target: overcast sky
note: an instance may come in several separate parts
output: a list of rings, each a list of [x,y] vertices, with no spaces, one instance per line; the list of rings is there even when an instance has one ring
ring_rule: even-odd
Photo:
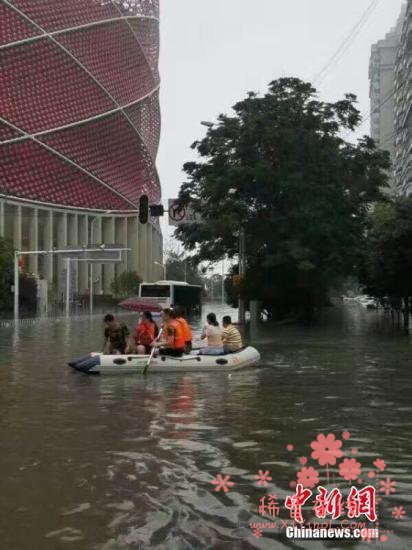
[[[217,114],[230,112],[230,107],[250,90],[264,92],[270,81],[283,76],[295,76],[312,81],[356,24],[372,0],[161,0],[161,53],[160,57],[162,130],[158,164],[164,199],[175,197],[184,178],[181,169],[184,162],[194,157],[190,144],[204,135],[206,129],[200,125],[200,120],[215,121]],[[319,87],[321,99],[334,101],[348,91],[358,95],[360,111],[369,113],[369,95],[368,68],[371,44],[382,38],[396,22],[404,0],[380,0],[377,7],[341,61],[333,67]],[[362,134],[370,131],[367,123],[362,129]],[[164,223],[165,236],[171,232]]]

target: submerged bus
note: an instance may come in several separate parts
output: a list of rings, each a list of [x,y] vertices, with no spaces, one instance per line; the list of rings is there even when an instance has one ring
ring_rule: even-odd
[[[168,308],[172,306],[179,306],[184,308],[187,314],[191,314],[200,313],[201,309],[201,304],[202,286],[192,285],[185,282],[173,281],[160,281],[153,283],[140,283],[139,296],[143,298],[149,298],[157,303],[163,308]]]

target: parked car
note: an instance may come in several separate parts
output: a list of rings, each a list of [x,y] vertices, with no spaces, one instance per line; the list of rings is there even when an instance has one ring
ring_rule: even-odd
[[[367,309],[378,309],[378,304],[375,298],[368,296],[360,296],[358,302],[359,300],[360,305]]]

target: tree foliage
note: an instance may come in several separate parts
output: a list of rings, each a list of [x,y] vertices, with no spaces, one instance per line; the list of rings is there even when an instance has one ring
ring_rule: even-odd
[[[185,257],[184,253],[169,250],[167,254],[166,265],[166,275],[168,280],[185,281],[190,284],[204,286],[204,279],[196,264],[193,264],[192,258]]]
[[[189,204],[202,214],[204,224],[181,225],[176,235],[198,260],[218,260],[225,256],[234,257],[238,251],[238,234],[240,225],[245,229],[247,254],[246,277],[238,289],[244,297],[262,300],[266,308],[275,309],[281,316],[292,309],[310,308],[322,302],[327,289],[352,272],[358,260],[359,248],[364,236],[368,205],[379,197],[379,188],[385,185],[387,177],[385,173],[389,166],[388,155],[377,149],[371,138],[365,137],[354,144],[346,142],[340,137],[342,132],[354,130],[361,118],[356,106],[356,96],[349,94],[335,103],[320,102],[312,85],[295,78],[283,78],[270,83],[268,92],[262,97],[252,93],[234,106],[234,116],[220,115],[217,124],[208,130],[206,137],[192,145],[201,158],[196,162],[188,162],[183,166],[188,178],[181,187],[180,198],[181,204]]]
[[[385,297],[408,300],[412,295],[412,280],[410,274],[412,270],[412,197],[397,198],[394,202],[383,202],[376,205],[370,216],[370,228],[365,245],[363,271],[360,278],[366,285],[368,293],[380,298]]]
[[[142,280],[138,273],[134,271],[125,271],[118,276],[111,284],[111,288],[113,295],[117,298],[126,298],[131,296],[135,296],[138,294],[139,286]]]

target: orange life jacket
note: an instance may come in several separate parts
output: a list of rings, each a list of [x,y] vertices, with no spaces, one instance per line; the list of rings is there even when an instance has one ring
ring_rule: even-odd
[[[175,349],[183,349],[185,346],[185,340],[181,323],[174,319],[171,320],[166,323],[166,335],[167,347]]]
[[[142,321],[137,325],[136,330],[136,343],[148,346],[152,343],[155,338],[155,324],[149,321]]]
[[[191,342],[192,340],[192,331],[190,326],[184,317],[180,317],[176,319],[181,325],[183,331],[183,335],[185,340],[185,342]]]

